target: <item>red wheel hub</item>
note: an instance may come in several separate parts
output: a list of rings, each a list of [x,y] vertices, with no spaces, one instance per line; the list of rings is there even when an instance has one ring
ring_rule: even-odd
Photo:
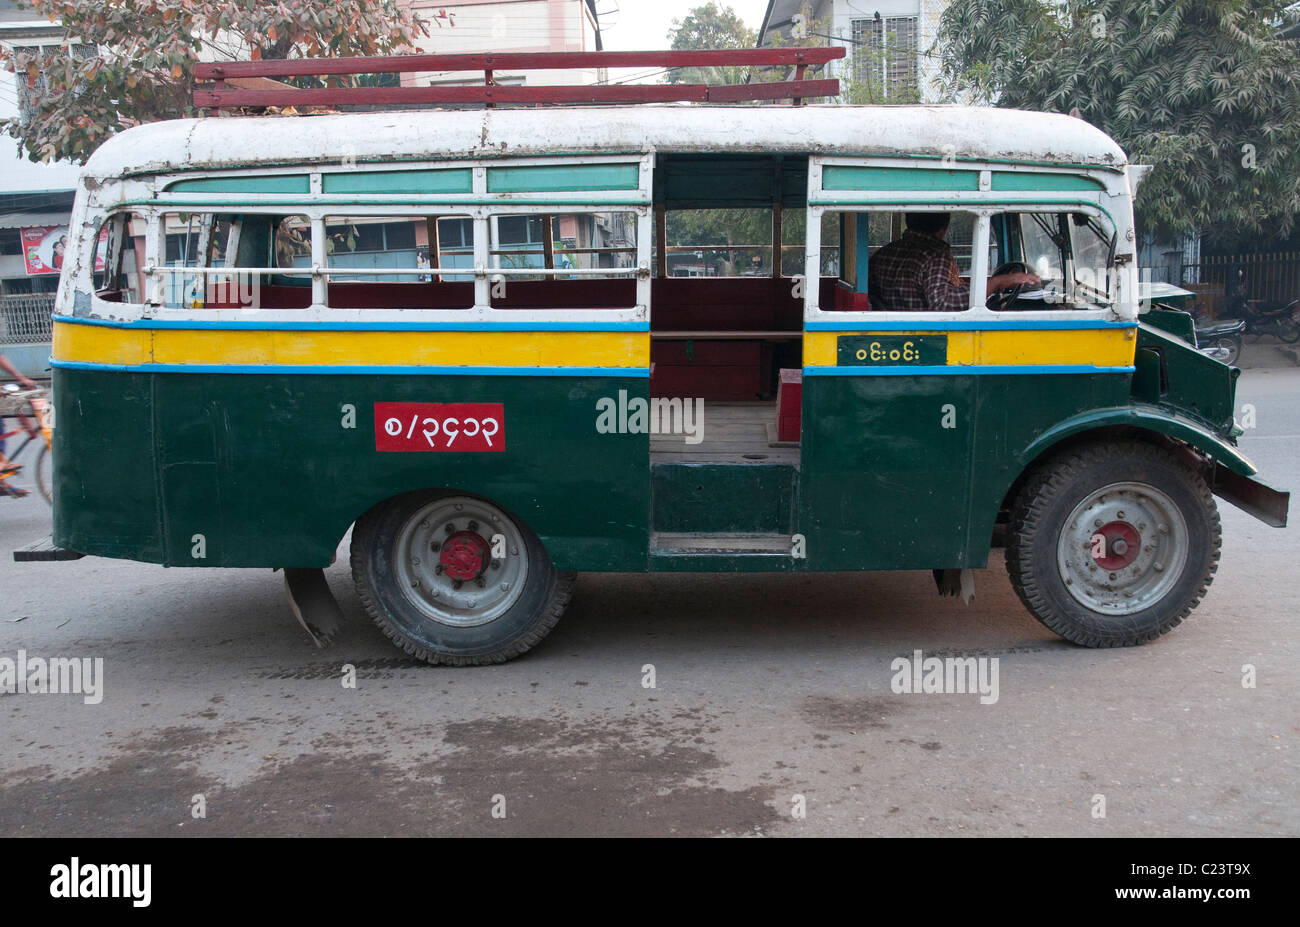
[[[1135,561],[1140,551],[1141,538],[1137,530],[1130,524],[1124,521],[1112,521],[1100,527],[1094,535],[1094,545],[1098,534],[1104,539],[1104,555],[1096,556],[1096,546],[1094,546],[1094,560],[1102,569],[1114,571],[1126,567]]]
[[[473,531],[463,530],[452,534],[443,543],[440,552],[440,562],[446,575],[455,580],[464,581],[473,580],[482,574],[490,560],[490,549],[488,541]]]

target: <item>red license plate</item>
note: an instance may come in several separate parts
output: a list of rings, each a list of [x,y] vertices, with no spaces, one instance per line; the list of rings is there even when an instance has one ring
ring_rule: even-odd
[[[505,450],[504,411],[502,403],[380,403],[374,405],[376,451],[400,452],[499,452]]]

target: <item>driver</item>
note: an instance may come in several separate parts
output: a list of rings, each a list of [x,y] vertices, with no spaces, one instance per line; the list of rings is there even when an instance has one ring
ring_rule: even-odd
[[[905,217],[906,230],[901,238],[879,249],[869,260],[868,287],[873,308],[907,311],[925,310],[938,311],[961,311],[969,308],[969,282],[961,279],[951,248],[945,240],[951,217],[950,213],[930,213],[908,212]],[[987,281],[987,295],[1019,285],[1038,286],[1041,282],[1037,274],[1016,272],[992,276]]]

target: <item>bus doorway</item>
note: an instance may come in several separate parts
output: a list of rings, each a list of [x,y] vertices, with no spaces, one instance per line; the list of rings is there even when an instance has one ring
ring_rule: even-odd
[[[790,562],[791,537],[794,533],[800,459],[804,220],[807,168],[806,157],[667,154],[658,157],[655,174],[655,273],[651,290],[650,464],[652,569],[669,569],[785,569]]]

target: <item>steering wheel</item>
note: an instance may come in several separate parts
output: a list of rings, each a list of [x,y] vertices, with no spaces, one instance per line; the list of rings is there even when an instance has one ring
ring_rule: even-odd
[[[1024,283],[1008,288],[995,291],[989,295],[986,301],[986,308],[994,310],[1004,310],[1009,308],[1016,300],[1024,288]],[[1003,274],[1016,273],[1028,273],[1028,266],[1023,262],[1015,261],[1011,262],[1005,262],[997,266],[991,275],[995,277]]]

